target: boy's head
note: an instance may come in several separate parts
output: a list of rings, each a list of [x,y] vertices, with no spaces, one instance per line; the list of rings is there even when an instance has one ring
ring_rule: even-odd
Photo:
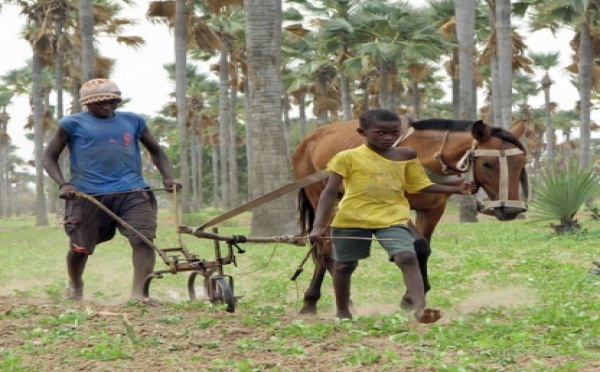
[[[122,101],[121,92],[116,84],[110,80],[97,78],[90,80],[83,84],[80,90],[80,104],[85,105],[107,101],[116,101],[119,103]]]
[[[400,123],[400,119],[398,115],[391,111],[384,109],[374,109],[364,112],[359,118],[359,126],[363,129],[367,129],[377,122],[396,122]]]

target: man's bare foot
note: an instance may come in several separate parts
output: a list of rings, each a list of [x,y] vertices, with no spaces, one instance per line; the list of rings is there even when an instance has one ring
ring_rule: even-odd
[[[439,320],[442,316],[442,315],[441,311],[437,309],[425,308],[419,315],[416,311],[415,313],[415,317],[419,323],[428,324],[434,323]]]

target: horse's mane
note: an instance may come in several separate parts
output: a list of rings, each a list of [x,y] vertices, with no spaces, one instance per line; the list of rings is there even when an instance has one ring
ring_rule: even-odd
[[[463,132],[467,131],[471,131],[473,125],[475,121],[467,120],[437,119],[427,119],[423,120],[411,122],[411,126],[416,130],[432,130],[455,131],[459,131]],[[491,135],[514,145],[523,151],[526,151],[522,143],[511,133],[499,127],[491,127],[486,124],[488,127]]]

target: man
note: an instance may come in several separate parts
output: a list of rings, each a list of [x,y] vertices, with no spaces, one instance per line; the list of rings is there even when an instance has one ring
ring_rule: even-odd
[[[83,274],[89,255],[93,254],[96,245],[111,240],[118,228],[121,234],[127,237],[133,249],[133,264],[134,272],[131,298],[143,300],[143,284],[146,277],[153,272],[156,258],[154,250],[138,236],[125,228],[91,202],[82,198],[77,198],[75,192],[79,191],[93,196],[110,210],[150,240],[155,237],[157,222],[157,201],[142,176],[142,165],[139,142],[143,144],[150,154],[153,162],[162,176],[164,187],[171,190],[182,188],[173,178],[171,165],[166,154],[148,129],[145,120],[135,113],[115,111],[122,100],[120,91],[115,83],[107,79],[94,79],[85,83],[80,90],[81,104],[87,106],[87,112],[70,115],[60,120],[59,128],[43,156],[43,166],[48,174],[59,186],[59,198],[66,199],[65,214],[65,230],[70,240],[70,248],[66,257],[69,280],[66,298],[77,301],[83,299]],[[59,156],[66,146],[69,150],[71,179],[66,181],[58,163]]]

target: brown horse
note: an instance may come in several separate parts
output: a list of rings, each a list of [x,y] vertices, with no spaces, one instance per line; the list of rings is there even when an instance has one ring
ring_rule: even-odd
[[[409,123],[402,118],[402,128],[405,134],[401,136],[399,145],[413,148],[432,181],[438,183],[459,185],[464,181],[466,172],[484,189],[491,201],[485,202],[477,201],[478,212],[493,215],[501,221],[513,220],[518,214],[527,210],[527,203],[520,201],[520,183],[528,194],[528,185],[525,167],[527,161],[524,147],[519,140],[525,129],[524,121],[516,122],[509,131],[488,126],[481,121],[464,121],[433,119]],[[292,167],[297,178],[302,178],[325,168],[330,159],[340,151],[356,147],[364,143],[364,138],[357,133],[358,121],[334,123],[320,127],[310,134],[297,146],[292,157]],[[431,251],[430,245],[431,237],[444,212],[449,194],[416,193],[407,195],[411,208],[415,213],[415,221],[409,225],[415,234],[415,250],[423,278],[426,292],[430,289],[427,272],[427,261]],[[331,273],[333,262],[330,243],[326,242],[314,252],[315,269],[310,285],[305,293],[302,313],[316,313],[316,304],[321,295],[321,287],[326,270]],[[300,223],[303,237],[311,230],[318,201],[326,181],[310,185],[299,192]]]

